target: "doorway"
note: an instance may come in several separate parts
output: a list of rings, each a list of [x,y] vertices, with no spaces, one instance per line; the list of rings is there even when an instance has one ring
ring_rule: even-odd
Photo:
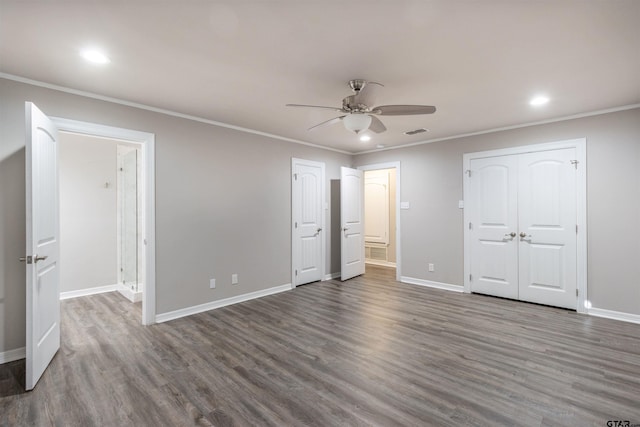
[[[155,223],[154,196],[155,192],[154,135],[149,133],[60,118],[50,118],[62,135],[73,135],[84,138],[87,144],[98,141],[113,143],[113,174],[111,180],[95,183],[106,191],[111,190],[114,194],[113,212],[119,212],[124,215],[125,202],[129,208],[135,206],[136,217],[131,221],[131,215],[126,219],[120,215],[114,216],[112,237],[113,249],[118,253],[113,262],[117,283],[111,286],[133,301],[142,300],[142,323],[146,325],[155,323]],[[130,185],[135,185],[134,196],[125,201],[123,194],[116,194],[118,180],[128,179]],[[127,178],[116,176],[126,156],[129,162],[135,160],[135,171]],[[127,235],[134,236],[133,245],[124,246]],[[124,261],[123,251],[127,251],[134,261]],[[87,252],[105,246],[97,241]],[[139,284],[144,281],[144,292]]]
[[[400,211],[401,177],[400,161],[358,166],[358,169],[364,171],[364,187],[365,257],[366,264],[379,265],[395,268],[396,281],[401,281],[401,222]]]

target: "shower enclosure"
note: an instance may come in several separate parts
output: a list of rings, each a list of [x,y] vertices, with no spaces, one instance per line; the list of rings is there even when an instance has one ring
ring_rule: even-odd
[[[141,301],[143,286],[142,267],[142,218],[140,214],[141,201],[141,170],[140,153],[137,148],[125,145],[118,145],[117,149],[118,167],[118,222],[118,260],[120,292],[132,302]]]

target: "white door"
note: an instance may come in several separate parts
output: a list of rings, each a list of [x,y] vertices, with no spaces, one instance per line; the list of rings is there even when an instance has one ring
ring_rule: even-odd
[[[364,222],[364,186],[363,171],[349,168],[341,167],[341,182],[340,189],[341,207],[340,211],[341,219],[341,280],[346,280],[365,273]]]
[[[305,160],[293,159],[292,213],[293,223],[293,250],[294,284],[296,286],[320,280],[322,279],[324,268],[323,264],[324,256],[323,204],[324,196],[324,163],[314,162]]]
[[[519,156],[519,185],[518,200],[519,222],[519,294],[521,300],[567,308],[576,309],[577,299],[576,291],[577,287],[577,240],[576,227],[577,209],[576,186],[576,170],[571,161],[576,158],[575,147],[566,149],[525,154]]]
[[[365,242],[389,245],[389,170],[373,170],[364,172],[365,192]]]
[[[60,346],[59,260],[58,158],[58,145],[57,130],[51,121],[33,103],[26,103],[26,246],[27,252],[26,297],[26,390],[33,389]]]
[[[518,247],[517,230],[518,224],[517,201],[517,156],[503,156],[490,158],[474,159],[470,162],[471,175],[469,182],[471,199],[468,206],[470,212],[471,260],[471,292],[483,293],[508,298],[518,299]]]
[[[573,309],[577,309],[577,197],[576,170],[572,162],[576,157],[576,148],[561,149],[470,160],[469,185],[469,231],[471,247],[470,257],[471,291],[520,300]]]

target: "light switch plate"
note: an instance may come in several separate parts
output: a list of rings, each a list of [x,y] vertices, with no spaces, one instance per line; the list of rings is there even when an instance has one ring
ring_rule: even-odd
[[[458,208],[463,209],[464,207],[464,200],[459,200],[458,204]]]

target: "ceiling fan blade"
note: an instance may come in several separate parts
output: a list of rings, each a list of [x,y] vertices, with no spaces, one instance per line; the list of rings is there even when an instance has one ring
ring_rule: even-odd
[[[436,111],[436,107],[432,106],[418,105],[387,105],[383,106],[379,106],[372,109],[372,114],[387,115],[391,116],[404,115],[413,115],[428,114],[432,114]]]
[[[376,133],[381,133],[387,130],[384,124],[376,117],[372,115],[370,115],[370,116],[372,120],[368,130],[370,130]]]
[[[308,127],[308,131],[309,131],[322,127],[337,123],[341,121],[345,116],[346,115],[343,115],[320,123],[316,125],[309,128]]]
[[[334,111],[341,112],[342,112],[342,108],[323,106],[312,105],[298,104],[286,104],[287,107],[297,107],[316,108],[329,109]]]

